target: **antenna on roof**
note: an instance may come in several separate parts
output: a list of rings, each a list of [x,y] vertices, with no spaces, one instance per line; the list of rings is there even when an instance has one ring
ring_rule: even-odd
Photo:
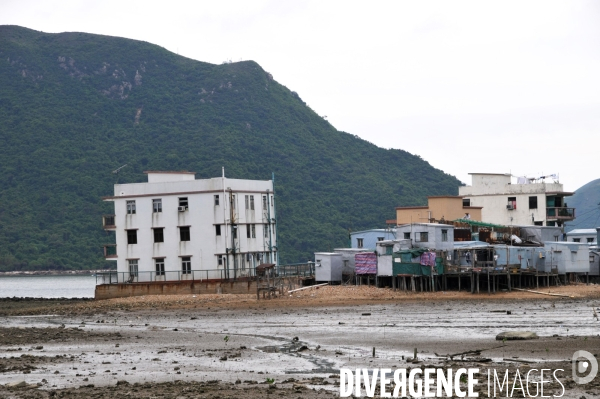
[[[113,171],[112,172],[112,173],[117,175],[115,184],[119,183],[118,182],[118,177],[119,171],[128,165],[129,164],[126,164],[122,166]]]

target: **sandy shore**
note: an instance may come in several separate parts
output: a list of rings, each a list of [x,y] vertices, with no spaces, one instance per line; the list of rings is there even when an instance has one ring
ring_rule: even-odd
[[[478,367],[484,379],[488,369],[526,372],[534,368],[564,369],[559,375],[565,387],[565,398],[600,397],[600,376],[587,385],[576,385],[571,378],[571,356],[577,350],[587,350],[598,357],[600,350],[600,323],[592,313],[600,314],[600,286],[573,285],[553,288],[548,291],[571,297],[555,297],[523,292],[473,295],[465,292],[407,293],[369,287],[327,287],[302,291],[285,297],[258,301],[251,295],[159,296],[116,299],[100,301],[0,301],[0,397],[30,398],[63,397],[186,397],[213,398],[245,396],[251,398],[280,396],[298,398],[339,397],[339,368],[392,368],[439,367],[443,368]],[[500,331],[535,331],[541,338],[531,341],[497,341],[495,337]],[[410,359],[416,347],[420,364]],[[560,394],[560,387],[555,384],[549,390]],[[11,388],[5,384],[21,384]]]

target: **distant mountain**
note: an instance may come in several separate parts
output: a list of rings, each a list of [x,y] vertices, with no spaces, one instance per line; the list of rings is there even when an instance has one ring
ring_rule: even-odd
[[[569,207],[573,207],[576,208],[576,219],[566,225],[565,231],[567,232],[576,229],[587,229],[600,227],[600,179],[596,179],[577,189],[574,195],[566,200]]]
[[[214,65],[181,57],[153,44],[127,39],[81,33],[49,34],[14,26],[0,26],[0,270],[21,269],[73,269],[102,267],[107,264],[101,256],[101,245],[115,240],[101,229],[101,215],[112,212],[111,204],[102,202],[100,197],[112,194],[116,176],[110,172],[127,163],[119,175],[119,182],[145,182],[144,170],[188,170],[197,172],[197,178],[220,177],[222,165],[230,178],[269,179],[274,171],[280,253],[283,262],[307,261],[313,252],[346,245],[349,231],[381,226],[394,216],[394,206],[424,204],[428,195],[456,194],[460,182],[416,156],[401,150],[383,149],[350,134],[339,131],[304,104],[299,95],[275,80],[254,61]],[[426,140],[401,131],[406,140]]]

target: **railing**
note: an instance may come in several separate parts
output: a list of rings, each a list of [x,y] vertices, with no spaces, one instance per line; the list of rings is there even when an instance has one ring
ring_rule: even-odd
[[[102,217],[103,227],[105,229],[114,229],[116,228],[115,219],[115,215],[113,214],[111,215],[105,215]]]
[[[116,258],[117,258],[117,248],[116,244],[108,244],[103,246],[104,257],[107,259]]]
[[[575,208],[557,207],[551,207],[546,209],[546,213],[547,219],[554,219],[571,220],[575,218]]]
[[[277,270],[278,276],[283,277],[297,277],[295,276],[304,277],[314,276],[314,262],[307,262],[309,263],[304,263],[285,265],[278,265]]]
[[[256,268],[246,268],[235,271],[232,269],[222,269],[192,270],[188,273],[184,273],[182,270],[176,271],[165,271],[161,272],[151,271],[123,272],[112,272],[98,273],[96,276],[96,284],[138,283],[145,282],[176,281],[185,281],[220,280],[229,281],[239,279],[256,278]],[[314,275],[314,264],[309,263],[304,264],[284,265],[280,266],[277,275],[280,277],[309,277]]]

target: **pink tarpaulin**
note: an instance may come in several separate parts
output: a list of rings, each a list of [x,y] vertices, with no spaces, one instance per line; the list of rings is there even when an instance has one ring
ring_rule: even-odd
[[[355,254],[355,274],[377,274],[377,254],[372,252],[366,252],[364,253],[359,253]]]

